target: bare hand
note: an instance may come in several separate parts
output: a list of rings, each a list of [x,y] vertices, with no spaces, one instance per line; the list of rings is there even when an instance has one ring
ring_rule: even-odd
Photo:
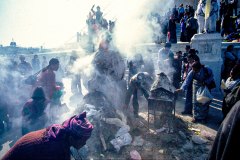
[[[175,92],[176,93],[182,92],[184,90],[180,89],[176,89]]]

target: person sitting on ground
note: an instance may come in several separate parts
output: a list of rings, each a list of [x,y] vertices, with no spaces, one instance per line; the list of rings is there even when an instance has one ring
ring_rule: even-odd
[[[46,100],[44,92],[42,88],[43,87],[37,87],[34,91],[32,97],[24,104],[22,112],[22,135],[24,135],[29,132],[44,128],[46,123],[47,119],[45,112],[44,112],[47,106],[48,101]]]
[[[209,151],[208,160],[232,160],[239,159],[239,154],[240,138],[240,101],[238,101],[233,107],[227,116],[222,123],[218,130],[217,134],[210,152]]]
[[[230,73],[230,77],[226,80],[226,84],[225,82],[226,88],[224,90],[225,93],[227,94],[231,92],[233,88],[237,86],[239,83],[240,85],[240,71],[239,73],[240,69],[240,63],[236,65],[235,65],[231,71]]]
[[[232,69],[236,64],[238,60],[238,59],[237,55],[233,52],[234,47],[233,45],[229,45],[227,48],[227,49],[223,54],[222,56],[223,62],[221,70],[221,80],[222,78],[225,82],[226,80],[230,75],[230,73]]]
[[[240,64],[238,64],[232,69],[230,73],[230,77],[227,80],[225,84],[224,94],[225,93],[223,100],[222,109],[223,117],[225,118],[232,107],[232,103],[233,103],[240,99],[239,94],[239,89],[236,89],[240,87],[240,71],[239,73],[240,68]],[[232,98],[236,100],[233,101],[231,100]],[[231,104],[227,102],[231,101]],[[237,94],[234,94],[234,90],[235,92]],[[238,96],[239,98],[237,98]]]
[[[132,95],[133,95],[132,103],[133,107],[134,113],[135,118],[138,118],[139,107],[138,98],[138,90],[140,90],[143,94],[146,99],[148,99],[149,95],[148,91],[150,87],[150,83],[151,83],[153,79],[152,78],[147,72],[139,72],[130,79],[129,86],[126,95],[124,108],[127,109],[129,105]]]
[[[79,115],[76,115],[65,121],[62,125],[56,124],[51,125],[47,128],[29,133],[19,139],[9,151],[4,155],[2,160],[29,160],[27,159],[42,160],[46,159],[53,160],[71,160],[71,153],[70,148],[71,146],[77,149],[77,150],[84,146],[86,142],[90,137],[93,129],[93,125],[86,119],[86,112],[84,112]]]

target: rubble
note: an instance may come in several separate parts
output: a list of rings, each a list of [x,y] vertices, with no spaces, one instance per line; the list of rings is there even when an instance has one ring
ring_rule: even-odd
[[[135,135],[134,140],[132,144],[134,146],[143,146],[144,142],[144,138],[143,140],[142,136],[136,136]]]
[[[141,160],[142,159],[140,155],[136,150],[133,150],[130,152],[131,160]]]
[[[192,137],[192,141],[196,144],[202,144],[207,143],[207,140],[204,139],[197,135],[193,135]]]

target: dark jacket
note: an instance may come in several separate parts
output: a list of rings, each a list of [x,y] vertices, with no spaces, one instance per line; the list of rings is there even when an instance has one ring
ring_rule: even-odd
[[[219,129],[213,145],[211,151],[209,155],[208,160],[238,160],[239,158],[240,134],[240,101],[238,101],[233,107],[227,116],[222,123]]]

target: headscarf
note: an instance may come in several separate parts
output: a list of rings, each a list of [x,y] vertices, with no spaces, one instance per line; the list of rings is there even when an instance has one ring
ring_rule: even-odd
[[[46,99],[45,96],[43,88],[40,86],[36,87],[37,88],[33,91],[32,98],[33,99]]]
[[[76,115],[65,121],[62,125],[56,124],[53,125],[47,128],[47,131],[46,138],[56,140],[61,139],[67,135],[72,136],[78,138],[83,138],[81,137],[88,138],[89,138],[93,129],[93,125],[86,119],[86,112],[84,112],[79,115]]]

